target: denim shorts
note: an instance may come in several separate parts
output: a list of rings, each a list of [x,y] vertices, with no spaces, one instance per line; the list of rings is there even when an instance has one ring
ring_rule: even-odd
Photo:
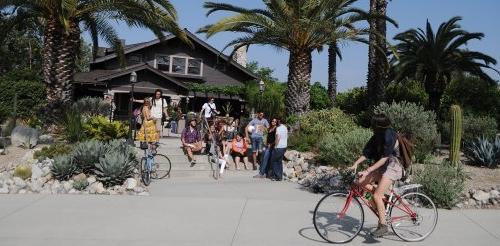
[[[261,152],[263,148],[263,138],[261,137],[252,137],[251,139],[252,145],[252,149],[254,153],[257,152]]]

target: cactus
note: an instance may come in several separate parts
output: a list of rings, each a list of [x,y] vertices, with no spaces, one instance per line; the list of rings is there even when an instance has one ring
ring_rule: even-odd
[[[129,156],[123,154],[119,152],[109,152],[103,157],[105,158],[100,158],[100,162],[96,164],[96,168],[95,173],[98,180],[108,187],[116,185],[122,185],[125,180],[130,177],[134,176],[134,170],[136,167],[136,162],[130,160]]]
[[[84,142],[78,143],[75,147],[73,153],[73,158],[75,163],[79,169],[79,171],[86,173],[90,173],[94,169],[95,165],[99,162],[99,158],[103,157],[107,151],[107,145],[102,142],[95,140],[90,140]]]
[[[32,175],[32,170],[30,166],[26,166],[22,165],[21,166],[17,166],[14,171],[13,175],[14,177],[18,177],[24,180],[25,180],[31,177]]]
[[[65,155],[61,156],[55,157],[54,162],[51,168],[51,171],[54,177],[61,181],[67,180],[69,179],[77,172],[78,168],[73,162],[73,160],[71,156],[67,155]]]
[[[456,105],[452,105],[450,109],[451,120],[450,127],[451,138],[450,141],[450,156],[449,158],[452,165],[458,167],[460,160],[460,152],[462,133],[462,112],[460,106]]]

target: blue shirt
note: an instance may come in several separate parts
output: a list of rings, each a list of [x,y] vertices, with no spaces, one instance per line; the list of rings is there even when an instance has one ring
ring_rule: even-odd
[[[254,118],[249,124],[250,125],[254,127],[255,127],[251,135],[252,138],[258,138],[258,137],[262,138],[264,134],[265,129],[269,128],[269,124],[267,120],[263,118],[264,119],[259,120],[258,118]]]
[[[363,150],[363,154],[366,158],[374,160],[378,160],[384,157],[394,156],[398,156],[395,146],[397,139],[397,134],[395,130],[388,128],[384,132],[373,135],[365,146]]]

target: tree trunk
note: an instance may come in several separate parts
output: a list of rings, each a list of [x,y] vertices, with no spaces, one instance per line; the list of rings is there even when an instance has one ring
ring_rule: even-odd
[[[328,94],[333,106],[335,106],[337,91],[337,83],[336,70],[337,46],[336,42],[331,44],[330,43],[328,50]]]
[[[369,54],[368,69],[367,84],[369,104],[373,106],[377,105],[385,99],[385,86],[388,75],[388,73],[385,37],[386,37],[386,21],[381,18],[372,18],[369,22],[370,26],[369,45]],[[370,0],[370,14],[386,15],[387,0]]]
[[[312,58],[311,51],[303,50],[298,51],[290,51],[289,64],[289,70],[285,104],[288,115],[301,115],[309,110],[310,96],[310,83],[312,67]]]
[[[49,19],[47,22],[44,35],[43,62],[43,78],[44,82],[47,86],[47,96],[48,108],[53,110],[59,108],[70,101],[72,96],[72,86],[71,81],[74,73],[76,61],[76,57],[78,53],[80,44],[80,31],[77,23],[73,22],[70,26],[69,30],[64,30],[62,26],[54,19],[53,20]]]

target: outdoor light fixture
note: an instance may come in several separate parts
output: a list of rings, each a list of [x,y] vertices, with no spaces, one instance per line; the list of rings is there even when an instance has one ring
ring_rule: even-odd
[[[259,85],[259,89],[260,93],[263,93],[265,88],[265,84],[264,81],[260,80]]]
[[[130,75],[130,80],[131,84],[133,84],[137,82],[137,74],[136,72],[132,72]]]
[[[132,131],[134,127],[135,129],[136,124],[135,119],[132,112],[133,110],[134,89],[135,82],[136,84],[137,82],[137,74],[135,71],[130,74],[130,79],[131,89],[130,93],[129,110],[129,129],[127,143],[132,146],[135,146],[134,139],[132,136]]]

